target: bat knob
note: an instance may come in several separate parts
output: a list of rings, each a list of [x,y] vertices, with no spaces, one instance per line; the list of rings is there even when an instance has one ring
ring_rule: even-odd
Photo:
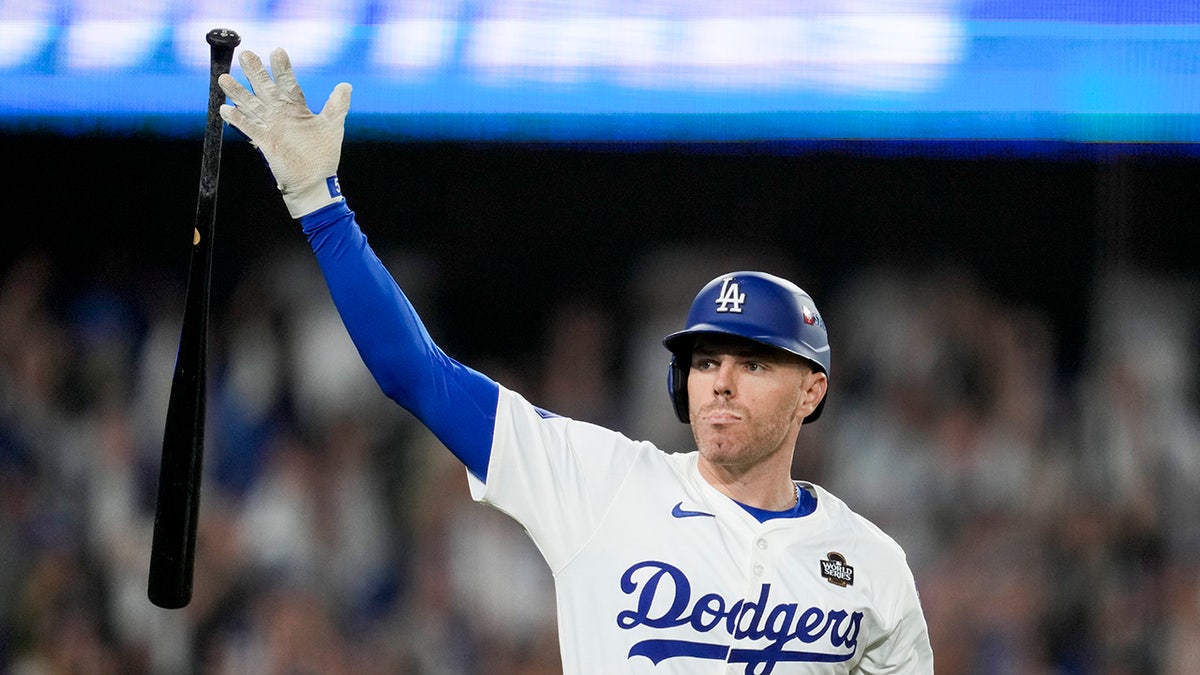
[[[241,39],[237,32],[226,28],[217,28],[207,32],[206,39],[209,44],[214,47],[223,47],[231,49],[239,45]]]

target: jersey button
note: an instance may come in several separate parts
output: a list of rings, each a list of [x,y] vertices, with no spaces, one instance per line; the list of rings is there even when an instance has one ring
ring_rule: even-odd
[[[768,542],[764,539],[761,538],[757,540],[757,547],[761,550],[765,550],[768,546]]]
[[[754,576],[759,576],[761,577],[764,573],[764,566],[760,564],[756,564],[753,569]]]

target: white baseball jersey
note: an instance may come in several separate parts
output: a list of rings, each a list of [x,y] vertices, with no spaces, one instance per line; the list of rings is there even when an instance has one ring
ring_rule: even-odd
[[[932,653],[914,582],[902,550],[893,540],[818,485],[802,484],[816,496],[816,511],[804,517],[772,519],[762,523],[699,476],[696,453],[671,454],[595,425],[546,415],[517,394],[501,388],[486,484],[468,472],[473,497],[508,513],[524,526],[549,564],[555,578],[563,667],[567,674],[826,673],[933,673]]]

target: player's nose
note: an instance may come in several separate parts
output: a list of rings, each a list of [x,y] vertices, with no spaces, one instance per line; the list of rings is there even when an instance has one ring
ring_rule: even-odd
[[[716,397],[732,397],[736,390],[736,366],[731,359],[723,359],[715,370],[713,380],[713,392]]]

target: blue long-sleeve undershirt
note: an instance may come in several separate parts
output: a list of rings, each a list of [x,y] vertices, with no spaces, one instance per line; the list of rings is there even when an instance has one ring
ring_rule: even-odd
[[[414,308],[370,246],[353,213],[343,201],[302,217],[300,222],[319,263],[336,308],[366,367],[387,396],[416,416],[479,479],[486,480],[500,386],[491,379],[446,355],[433,341]]]

